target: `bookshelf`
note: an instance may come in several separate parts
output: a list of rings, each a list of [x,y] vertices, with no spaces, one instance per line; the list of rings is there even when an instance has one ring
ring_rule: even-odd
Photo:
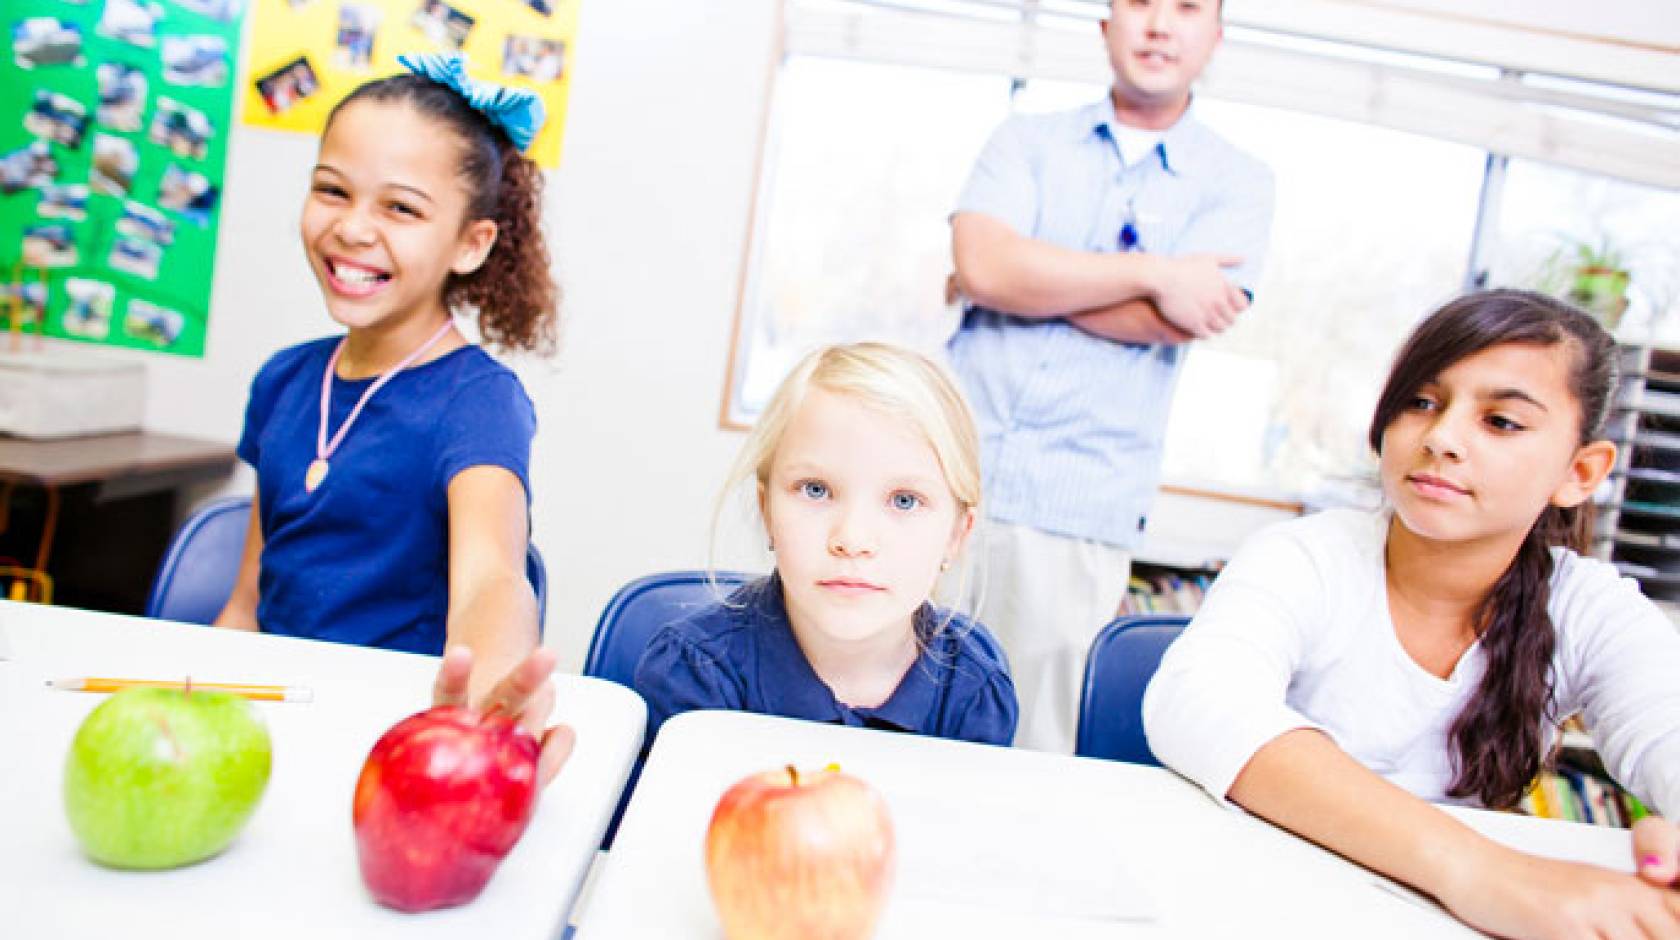
[[[1130,581],[1122,609],[1123,614],[1166,613],[1192,615],[1199,608],[1201,601],[1217,572],[1217,566],[1187,568],[1137,561],[1133,565]]]
[[[1134,554],[1131,582],[1121,608],[1121,614],[1160,613],[1193,614],[1219,569],[1251,534],[1272,524],[1303,514],[1305,505],[1291,494],[1263,490],[1217,487],[1176,481],[1163,484],[1151,508],[1143,540]]]
[[[1680,350],[1640,345],[1621,346],[1622,378],[1607,431],[1619,448],[1618,463],[1597,501],[1598,518],[1594,535],[1594,554],[1615,564],[1622,573],[1637,580],[1643,592],[1667,612],[1680,629]],[[1542,774],[1521,808],[1529,814],[1625,828],[1647,810],[1612,781],[1593,747],[1590,733],[1577,725],[1565,727],[1554,768]]]
[[[1605,498],[1598,506],[1600,518],[1595,534],[1595,554],[1612,562],[1626,575],[1638,581],[1644,593],[1664,607],[1673,617],[1680,608],[1680,350],[1643,346],[1622,347],[1623,379],[1611,418],[1610,435],[1622,449]]]
[[[1578,719],[1570,719],[1562,732],[1554,765],[1540,774],[1533,789],[1520,804],[1520,809],[1529,815],[1625,829],[1650,812],[1636,797],[1624,790],[1612,780],[1595,749],[1590,734],[1580,727]]]

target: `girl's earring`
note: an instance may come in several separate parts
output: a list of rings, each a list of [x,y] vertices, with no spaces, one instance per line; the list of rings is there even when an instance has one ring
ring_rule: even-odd
[[[773,552],[775,551],[773,539],[767,541],[767,547],[768,551]]]
[[[950,559],[946,559],[941,561],[939,568],[940,571],[949,571],[951,564]]]

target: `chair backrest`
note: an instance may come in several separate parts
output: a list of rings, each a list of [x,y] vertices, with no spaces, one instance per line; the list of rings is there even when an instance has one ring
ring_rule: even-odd
[[[250,497],[236,497],[211,502],[193,514],[174,537],[156,574],[146,606],[146,616],[188,623],[210,624],[224,607],[236,581],[243,553],[251,506]]]
[[[526,558],[526,573],[533,590],[538,617],[539,639],[544,635],[546,622],[546,604],[547,584],[546,567],[541,555],[534,543],[528,540]]]
[[[1160,766],[1145,738],[1142,715],[1142,696],[1168,647],[1181,634],[1191,618],[1176,614],[1147,614],[1118,618],[1101,629],[1088,654],[1079,714],[1075,751],[1078,755]]]
[[[742,572],[687,570],[649,575],[630,582],[617,592],[604,609],[592,638],[584,666],[583,675],[604,678],[632,688],[635,668],[652,637],[663,626],[717,601],[756,576]]]
[[[235,585],[249,522],[251,498],[235,497],[211,502],[194,513],[175,535],[156,574],[146,606],[146,617],[210,625],[225,605]],[[541,630],[546,614],[546,568],[536,545],[527,543],[526,572],[534,592]]]

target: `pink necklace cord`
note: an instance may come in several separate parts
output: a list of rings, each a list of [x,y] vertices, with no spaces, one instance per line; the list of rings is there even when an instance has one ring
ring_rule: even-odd
[[[338,448],[368,402],[381,387],[421,357],[447,334],[453,326],[452,319],[447,321],[424,343],[395,366],[380,375],[361,396],[344,422],[329,442],[327,435],[331,385],[337,363],[348,340],[348,335],[340,341],[329,360],[323,375],[318,429],[317,458],[319,462],[326,462]]]

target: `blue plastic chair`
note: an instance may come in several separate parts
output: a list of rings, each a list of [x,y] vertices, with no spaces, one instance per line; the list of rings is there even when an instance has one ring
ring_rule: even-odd
[[[1177,614],[1147,614],[1117,618],[1102,629],[1094,641],[1088,655],[1079,713],[1075,751],[1076,755],[1160,766],[1146,739],[1142,716],[1142,698],[1169,645],[1181,634],[1191,618]]]
[[[146,617],[209,625],[225,605],[237,578],[249,522],[251,498],[235,497],[212,502],[193,514],[174,537],[156,574],[146,606]],[[546,613],[546,568],[535,544],[528,544],[526,569],[535,596],[541,629]]]
[[[756,576],[740,572],[683,570],[649,575],[630,582],[615,594],[604,609],[592,638],[583,669],[583,675],[607,679],[632,688],[635,668],[648,644],[659,629],[717,601]]]
[[[174,537],[155,577],[145,609],[146,616],[187,623],[210,624],[224,607],[236,581],[248,527],[251,499],[246,496],[214,501],[195,512]]]
[[[648,644],[659,629],[717,601],[756,576],[740,572],[683,570],[649,575],[633,581],[621,588],[609,601],[598,622],[586,656],[583,675],[610,680],[634,690],[634,671]],[[600,846],[609,850],[639,777],[651,741],[643,741],[643,754],[635,761]]]

